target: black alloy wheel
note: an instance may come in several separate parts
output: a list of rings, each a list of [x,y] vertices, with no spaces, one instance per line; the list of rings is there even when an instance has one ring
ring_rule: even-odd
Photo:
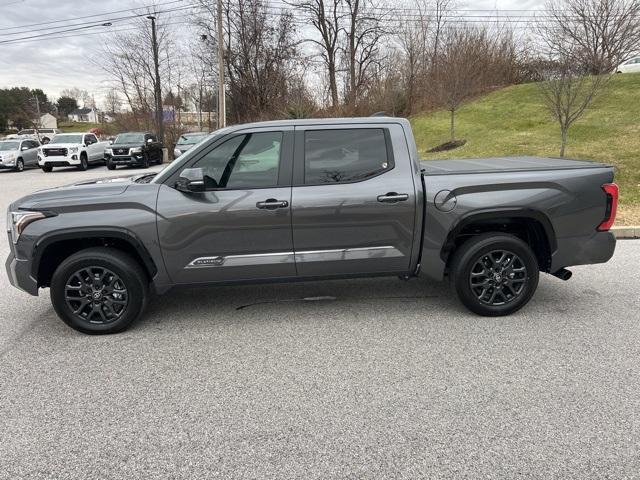
[[[129,300],[129,292],[123,280],[112,271],[101,266],[89,266],[74,272],[68,279],[65,286],[65,300],[68,307],[79,320],[92,324],[107,324],[118,320],[126,310]]]
[[[474,313],[485,316],[500,316],[512,314],[528,303],[537,289],[539,278],[539,267],[538,260],[530,245],[521,239],[511,234],[499,232],[491,232],[478,235],[467,240],[455,251],[448,272],[452,285],[462,303]]]
[[[470,288],[481,303],[493,306],[505,305],[515,300],[525,291],[528,280],[526,265],[520,257],[511,251],[503,250],[494,250],[480,257],[470,271],[469,280]]]
[[[110,247],[92,247],[72,254],[57,267],[50,282],[50,294],[52,303],[57,314],[66,324],[78,331],[89,334],[107,334],[120,332],[126,329],[142,315],[148,298],[149,279],[141,264],[125,252]]]

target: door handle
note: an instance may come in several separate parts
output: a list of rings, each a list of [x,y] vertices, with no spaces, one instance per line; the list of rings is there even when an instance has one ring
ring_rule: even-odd
[[[274,210],[280,208],[285,208],[289,206],[289,201],[280,201],[276,199],[268,199],[265,201],[256,203],[256,207],[260,209]]]
[[[409,196],[408,194],[399,194],[395,192],[390,192],[386,194],[378,196],[377,199],[378,202],[387,203],[395,203],[408,200]]]

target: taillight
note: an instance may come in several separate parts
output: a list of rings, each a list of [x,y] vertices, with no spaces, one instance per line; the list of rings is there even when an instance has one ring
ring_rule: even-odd
[[[606,194],[607,202],[605,214],[605,218],[597,228],[598,231],[608,231],[614,225],[617,210],[619,191],[618,187],[615,183],[603,184],[602,188]]]

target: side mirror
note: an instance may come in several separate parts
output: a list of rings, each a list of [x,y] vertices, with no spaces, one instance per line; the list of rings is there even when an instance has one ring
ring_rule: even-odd
[[[202,168],[187,168],[182,171],[177,181],[175,186],[177,190],[188,193],[205,191],[204,173]]]
[[[147,142],[148,144],[153,143],[153,139],[149,138],[148,140],[147,138]]]
[[[113,140],[109,140],[109,145],[113,145]]]
[[[29,147],[25,145],[24,144],[21,148],[21,151],[25,151],[29,149]]]

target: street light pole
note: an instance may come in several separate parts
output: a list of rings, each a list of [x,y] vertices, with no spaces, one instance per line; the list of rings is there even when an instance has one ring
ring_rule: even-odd
[[[155,16],[147,16],[147,19],[151,20],[152,40],[152,47],[154,60],[155,76],[154,88],[155,104],[155,116],[158,141],[160,142],[164,142],[164,128],[163,119],[162,96],[160,81],[159,64],[159,58],[156,29]]]
[[[217,0],[217,45],[218,67],[219,72],[218,79],[218,128],[224,128],[226,124],[225,84],[224,63],[224,47],[222,20],[223,19],[222,10],[222,0]]]

